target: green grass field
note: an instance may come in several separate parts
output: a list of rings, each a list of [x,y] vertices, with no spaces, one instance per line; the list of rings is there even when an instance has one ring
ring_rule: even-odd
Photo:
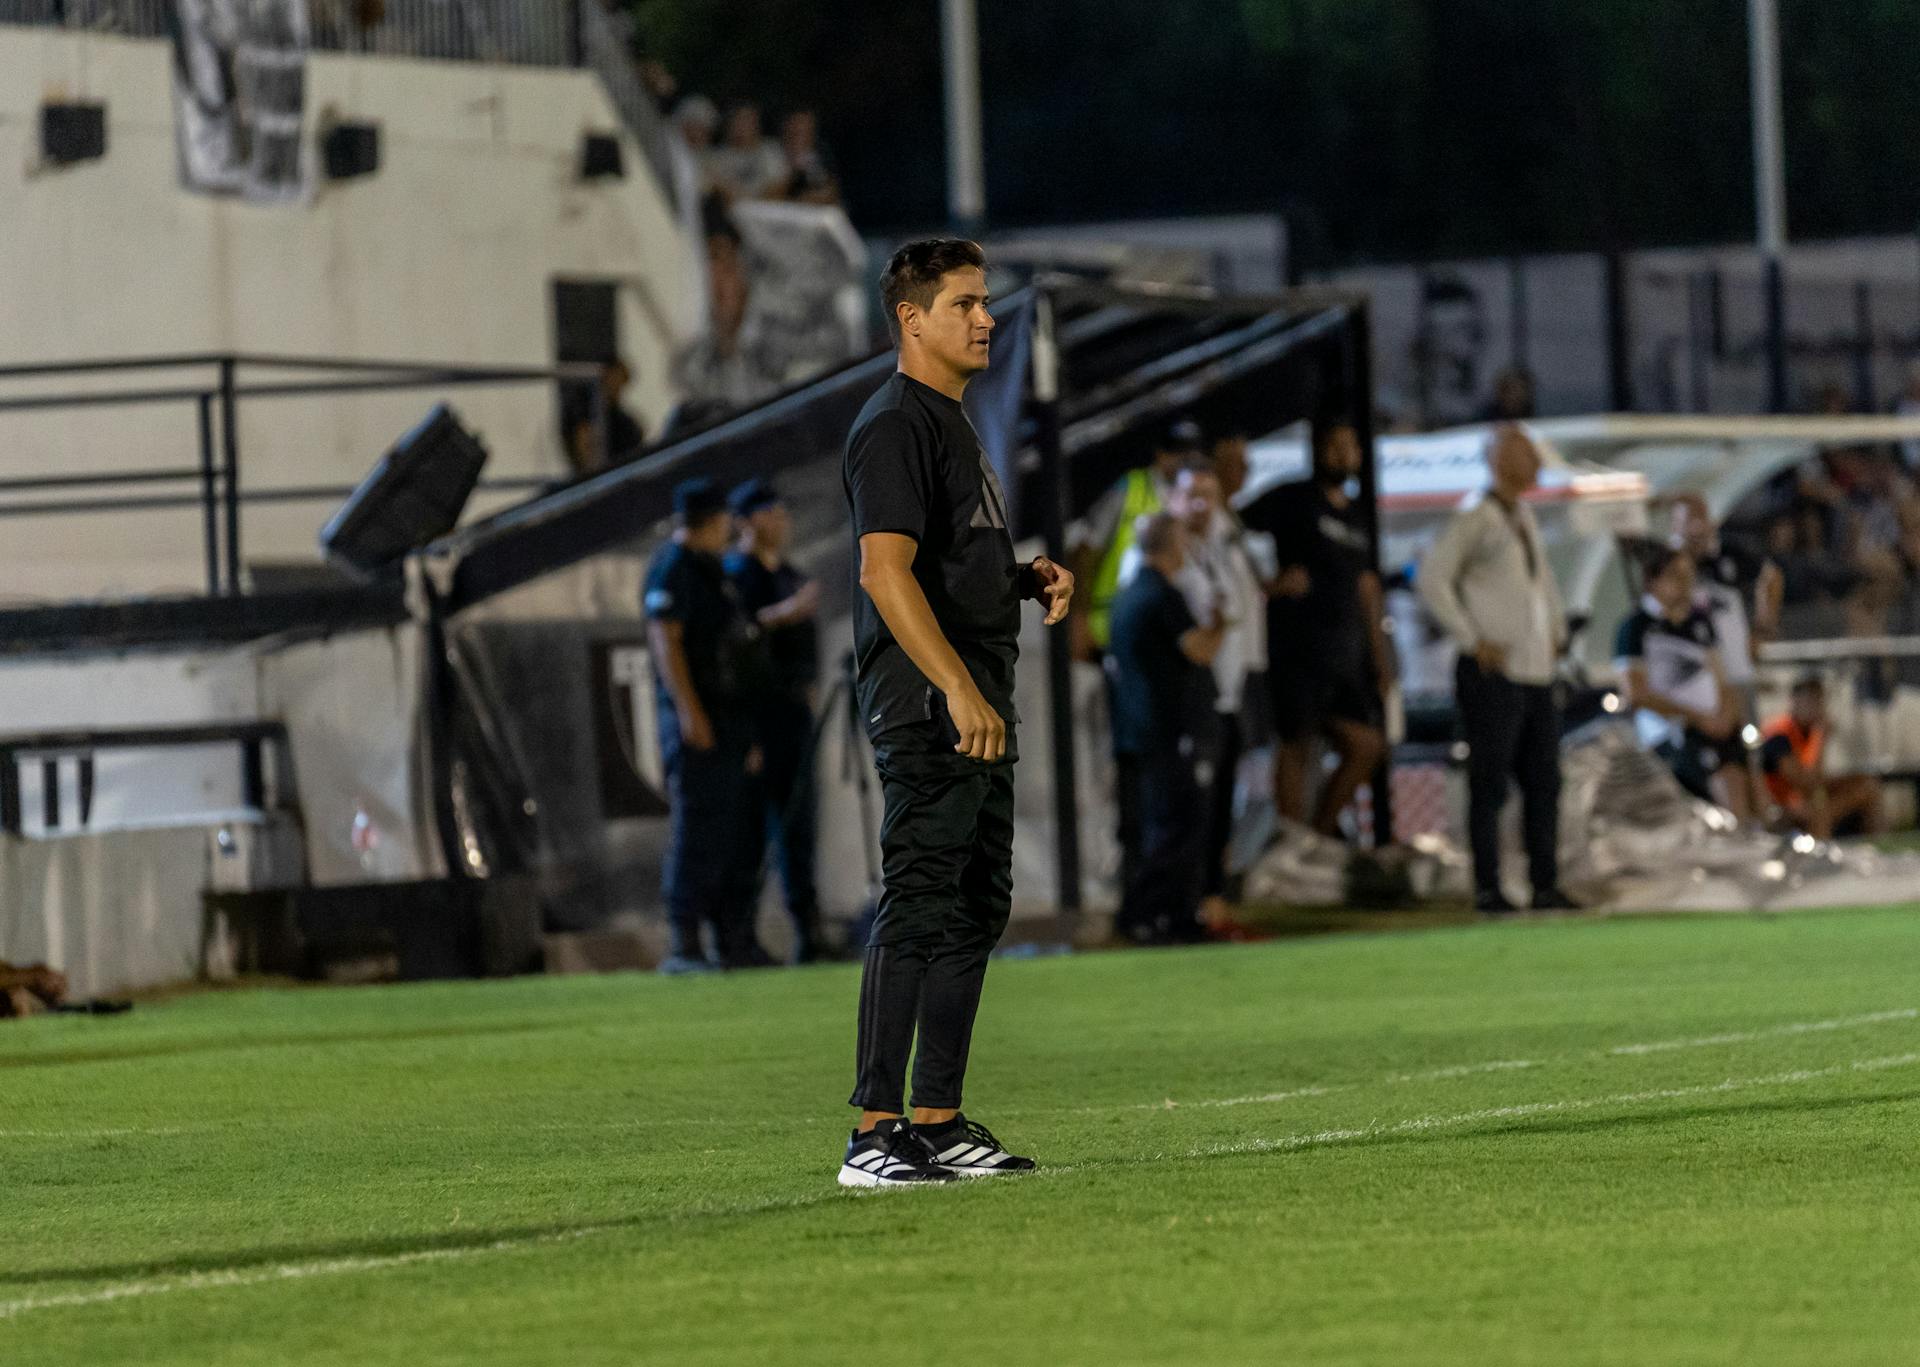
[[[844,1138],[856,971],[847,966],[689,981],[630,976],[193,995],[118,1019],[57,1018],[0,1026],[0,1364],[863,1363],[880,1357],[976,1363],[1908,1364],[1920,1357],[1920,918],[1905,909],[1787,917],[1550,922],[996,964],[976,1042],[968,1110],[1047,1165],[1043,1174],[928,1190],[843,1193],[831,1184]]]

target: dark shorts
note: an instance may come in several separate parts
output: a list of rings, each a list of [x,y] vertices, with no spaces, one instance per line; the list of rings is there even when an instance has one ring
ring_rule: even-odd
[[[1270,699],[1275,738],[1283,742],[1302,742],[1326,731],[1331,724],[1342,721],[1375,728],[1383,726],[1382,702],[1372,680],[1352,670],[1333,676],[1318,675],[1305,670],[1282,667],[1268,670],[1265,689]]]
[[[1655,750],[1688,792],[1705,801],[1718,801],[1711,789],[1711,778],[1726,766],[1744,767],[1747,761],[1746,748],[1738,733],[1723,740],[1715,739],[1689,727],[1680,742],[1665,742]]]

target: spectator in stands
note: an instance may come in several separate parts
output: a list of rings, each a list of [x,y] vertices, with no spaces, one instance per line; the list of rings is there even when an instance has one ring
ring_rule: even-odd
[[[780,144],[785,166],[785,178],[778,197],[794,201],[820,205],[838,204],[840,197],[839,183],[830,154],[819,140],[817,115],[812,109],[799,109],[788,114],[782,123]]]
[[[1712,622],[1696,599],[1693,557],[1679,548],[1663,548],[1654,550],[1645,570],[1645,595],[1638,610],[1622,623],[1617,636],[1615,653],[1627,704],[1635,709],[1636,726],[1643,742],[1666,762],[1684,788],[1697,797],[1726,807],[1728,790],[1743,779],[1747,760],[1738,729],[1734,697],[1726,682]]]
[[[690,94],[678,102],[672,116],[673,126],[696,161],[699,171],[698,194],[704,194],[713,189],[713,162],[716,151],[715,138],[719,125],[719,112],[713,102],[703,95]]]
[[[749,407],[779,390],[783,379],[779,366],[762,342],[751,312],[751,281],[742,240],[721,196],[710,196],[703,209],[710,301],[710,331],[680,354],[675,375],[685,403],[709,412],[734,411]]]
[[[652,101],[657,112],[664,117],[675,109],[680,89],[678,79],[671,69],[657,58],[638,56],[634,62],[634,70],[642,86]]]
[[[1093,505],[1084,519],[1073,528],[1070,551],[1077,583],[1090,585],[1087,611],[1068,620],[1073,626],[1076,657],[1092,661],[1108,646],[1111,609],[1121,587],[1121,572],[1141,518],[1164,509],[1182,467],[1205,454],[1204,438],[1198,424],[1183,418],[1173,421],[1157,439],[1149,463],[1124,475]]]
[[[1679,495],[1673,502],[1671,543],[1693,558],[1697,597],[1712,624],[1738,730],[1752,722],[1756,663],[1760,646],[1777,635],[1785,581],[1779,566],[1723,544],[1704,497],[1695,491]],[[1755,815],[1762,807],[1750,765],[1729,776],[1727,809],[1743,820]]]
[[[563,408],[568,423],[568,453],[578,474],[589,474],[636,460],[645,446],[645,429],[624,405],[623,395],[631,380],[631,372],[625,360],[616,357],[603,364],[600,383],[602,414],[605,424],[605,447],[595,427],[593,407],[579,391],[579,386],[570,387]]]
[[[1496,375],[1493,383],[1492,396],[1481,415],[1482,421],[1499,422],[1512,422],[1530,419],[1536,415],[1535,387],[1531,372],[1524,367],[1514,366],[1503,370]]]
[[[818,675],[817,619],[820,586],[786,559],[792,519],[773,484],[757,477],[736,487],[729,501],[741,538],[724,566],[741,602],[765,634],[771,676],[757,708],[756,733],[764,760],[752,794],[765,823],[753,832],[756,860],[769,835],[778,863],[793,936],[792,963],[811,963],[820,953],[817,894],[815,885],[816,797],[813,762],[813,695]],[[759,876],[755,876],[752,903],[758,905]]]
[[[676,528],[669,542],[655,555],[647,573],[644,604],[655,677],[660,746],[667,778],[671,831],[663,878],[672,947],[660,971],[676,974],[750,965],[767,957],[752,938],[744,870],[758,867],[760,853],[751,847],[750,773],[761,766],[754,738],[750,650],[756,634],[726,578],[721,559],[732,540],[732,521],[724,494],[707,478],[681,482],[674,492]],[[712,933],[718,965],[704,952],[701,939],[702,924]]]
[[[1141,554],[1139,569],[1113,606],[1107,667],[1113,684],[1115,750],[1135,760],[1131,767],[1140,822],[1115,930],[1142,944],[1189,942],[1204,937],[1198,916],[1206,855],[1208,798],[1214,763],[1214,683],[1210,669],[1226,631],[1218,619],[1198,624],[1177,584],[1187,561],[1185,526],[1171,511],[1143,516],[1135,533]]]
[[[1768,792],[1788,824],[1824,840],[1839,834],[1878,834],[1883,828],[1879,780],[1865,773],[1830,778],[1825,765],[1828,725],[1824,682],[1815,675],[1798,680],[1791,692],[1788,711],[1768,722],[1762,733],[1761,755]]]
[[[1920,417],[1920,362],[1909,366],[1906,387],[1892,409],[1895,415],[1903,417]],[[1920,474],[1920,439],[1909,439],[1900,441],[1899,448],[1902,462],[1909,474]]]
[[[1373,565],[1372,541],[1352,489],[1364,457],[1354,428],[1342,424],[1324,428],[1314,446],[1311,478],[1272,489],[1240,511],[1246,527],[1272,537],[1279,562],[1274,594],[1269,600],[1269,639],[1284,646],[1272,659],[1268,677],[1276,736],[1275,803],[1281,815],[1297,823],[1307,820],[1309,768],[1315,742],[1324,738],[1338,755],[1338,766],[1321,789],[1310,823],[1322,835],[1337,836],[1340,816],[1360,786],[1375,773],[1385,753],[1383,696],[1392,683],[1392,661],[1385,626],[1383,592]]]
[[[750,101],[734,105],[725,118],[723,142],[713,150],[708,163],[713,184],[734,200],[766,198],[778,194],[787,179],[787,162],[778,143],[764,135],[760,107]]]
[[[1557,884],[1560,712],[1552,687],[1557,659],[1568,643],[1564,609],[1534,516],[1522,498],[1537,482],[1542,459],[1525,429],[1510,424],[1495,430],[1488,448],[1491,483],[1485,495],[1456,513],[1420,566],[1417,582],[1420,595],[1436,621],[1457,643],[1455,701],[1468,747],[1469,829],[1478,910],[1496,914],[1514,910],[1502,889],[1499,828],[1511,781],[1518,780],[1534,910],[1566,909],[1573,905]]]

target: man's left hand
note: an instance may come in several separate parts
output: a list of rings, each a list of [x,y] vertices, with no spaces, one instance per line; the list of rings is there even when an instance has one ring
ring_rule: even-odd
[[[1049,607],[1043,622],[1048,626],[1055,625],[1067,616],[1075,585],[1075,577],[1071,571],[1044,556],[1035,558],[1031,567],[1040,586],[1041,601]]]

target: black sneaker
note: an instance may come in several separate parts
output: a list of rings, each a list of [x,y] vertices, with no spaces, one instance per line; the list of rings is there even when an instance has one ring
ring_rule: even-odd
[[[1541,892],[1534,893],[1531,902],[1531,909],[1535,911],[1575,911],[1585,909],[1556,886]]]
[[[916,1135],[929,1149],[938,1165],[949,1173],[964,1176],[1000,1175],[1030,1171],[1037,1167],[1033,1159],[1013,1155],[1005,1150],[986,1127],[960,1115],[942,1126],[914,1127]]]
[[[1496,892],[1478,892],[1474,899],[1474,910],[1482,914],[1495,915],[1506,915],[1518,909],[1500,893]]]
[[[932,1152],[915,1134],[904,1117],[879,1121],[871,1131],[852,1133],[837,1181],[843,1187],[864,1187],[923,1184],[956,1180],[954,1174],[934,1162]]]

